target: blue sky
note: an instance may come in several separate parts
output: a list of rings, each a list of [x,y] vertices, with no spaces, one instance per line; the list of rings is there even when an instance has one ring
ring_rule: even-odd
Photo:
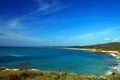
[[[61,45],[88,45],[101,43],[112,42],[120,41],[120,0],[0,0],[0,46],[32,46]]]

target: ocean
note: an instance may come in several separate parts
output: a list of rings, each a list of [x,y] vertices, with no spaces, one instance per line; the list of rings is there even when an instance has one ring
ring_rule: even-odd
[[[85,50],[77,50],[69,49],[51,48],[15,48],[1,47],[0,50],[0,67],[17,67],[20,63],[25,62],[29,62],[33,68],[36,68],[42,70],[56,71],[63,70],[67,70],[65,71],[74,73],[83,74],[87,74],[100,76],[105,74],[110,68],[112,65],[113,67],[115,63],[116,65],[116,58],[111,55],[107,54],[104,54],[92,52]]]

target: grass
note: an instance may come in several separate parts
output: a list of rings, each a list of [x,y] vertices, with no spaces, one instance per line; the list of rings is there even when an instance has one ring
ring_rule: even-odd
[[[81,74],[69,73],[60,71],[56,72],[52,71],[42,71],[38,70],[38,71],[25,70],[22,70],[18,71],[0,71],[0,80],[120,80],[120,74],[106,75],[104,77],[100,77],[89,75]]]

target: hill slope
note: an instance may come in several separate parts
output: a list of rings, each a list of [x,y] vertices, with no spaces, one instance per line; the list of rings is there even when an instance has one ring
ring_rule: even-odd
[[[86,46],[70,46],[67,48],[81,48],[94,49],[104,50],[111,51],[119,51],[120,53],[120,42],[110,42],[112,43],[99,44]]]

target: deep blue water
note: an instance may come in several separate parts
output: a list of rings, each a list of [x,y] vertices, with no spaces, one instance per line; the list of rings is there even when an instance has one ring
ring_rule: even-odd
[[[116,59],[113,56],[106,54],[95,53],[83,50],[78,50],[66,49],[48,48],[0,48],[0,66],[12,67],[16,67],[19,63],[24,62],[31,62],[32,66],[32,67],[37,68],[43,70],[53,70],[57,71],[60,70],[67,69],[68,72],[78,73],[83,74],[87,74],[102,75],[106,73],[106,72],[109,68],[109,66],[111,66],[115,63]]]

